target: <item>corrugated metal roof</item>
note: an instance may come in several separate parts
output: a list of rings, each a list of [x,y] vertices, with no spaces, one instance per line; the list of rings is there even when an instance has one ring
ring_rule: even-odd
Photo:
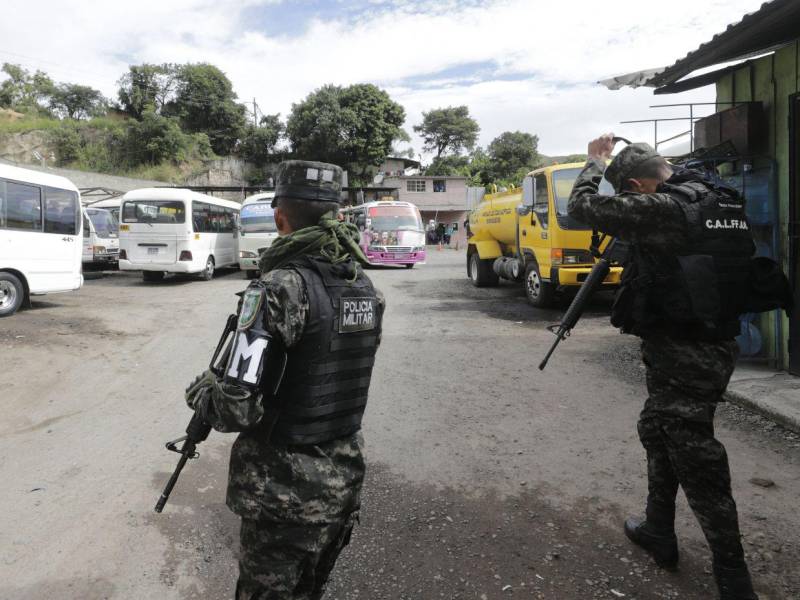
[[[728,26],[725,31],[714,36],[710,41],[703,44],[650,80],[647,85],[658,87],[672,83],[696,70],[721,63],[749,58],[781,46],[800,37],[800,2],[796,0],[773,0],[763,3],[759,10],[747,14],[738,22]]]
[[[724,63],[750,58],[771,51],[800,38],[800,0],[772,0],[762,4],[758,10],[747,14],[739,21],[730,25],[722,32],[670,66],[660,69],[651,69],[619,76],[599,82],[610,89],[618,89],[625,86],[636,87],[642,86],[657,87],[670,85],[699,69]]]

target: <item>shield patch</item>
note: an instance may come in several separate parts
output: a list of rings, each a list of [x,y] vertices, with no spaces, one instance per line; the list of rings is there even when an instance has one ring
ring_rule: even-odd
[[[241,310],[239,315],[238,326],[239,329],[247,329],[253,324],[263,303],[264,291],[261,289],[247,289],[244,293]]]

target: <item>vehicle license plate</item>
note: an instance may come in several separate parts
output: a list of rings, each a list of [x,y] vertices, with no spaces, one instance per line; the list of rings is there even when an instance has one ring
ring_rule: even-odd
[[[401,254],[394,254],[394,259],[401,260],[412,258],[410,254],[403,253]]]
[[[149,248],[148,249],[148,255],[157,255],[159,250],[159,249],[155,247],[151,247]]]

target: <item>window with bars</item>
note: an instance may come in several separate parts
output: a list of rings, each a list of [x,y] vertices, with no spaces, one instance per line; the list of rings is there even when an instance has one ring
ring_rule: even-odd
[[[426,180],[407,180],[407,192],[426,192]]]

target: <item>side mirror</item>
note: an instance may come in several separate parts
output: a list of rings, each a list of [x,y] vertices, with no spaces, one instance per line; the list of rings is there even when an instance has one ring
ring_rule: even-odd
[[[536,195],[536,184],[534,178],[531,176],[527,176],[523,179],[522,190],[523,188],[522,201],[522,205],[525,207],[532,208],[534,204],[534,200]]]

